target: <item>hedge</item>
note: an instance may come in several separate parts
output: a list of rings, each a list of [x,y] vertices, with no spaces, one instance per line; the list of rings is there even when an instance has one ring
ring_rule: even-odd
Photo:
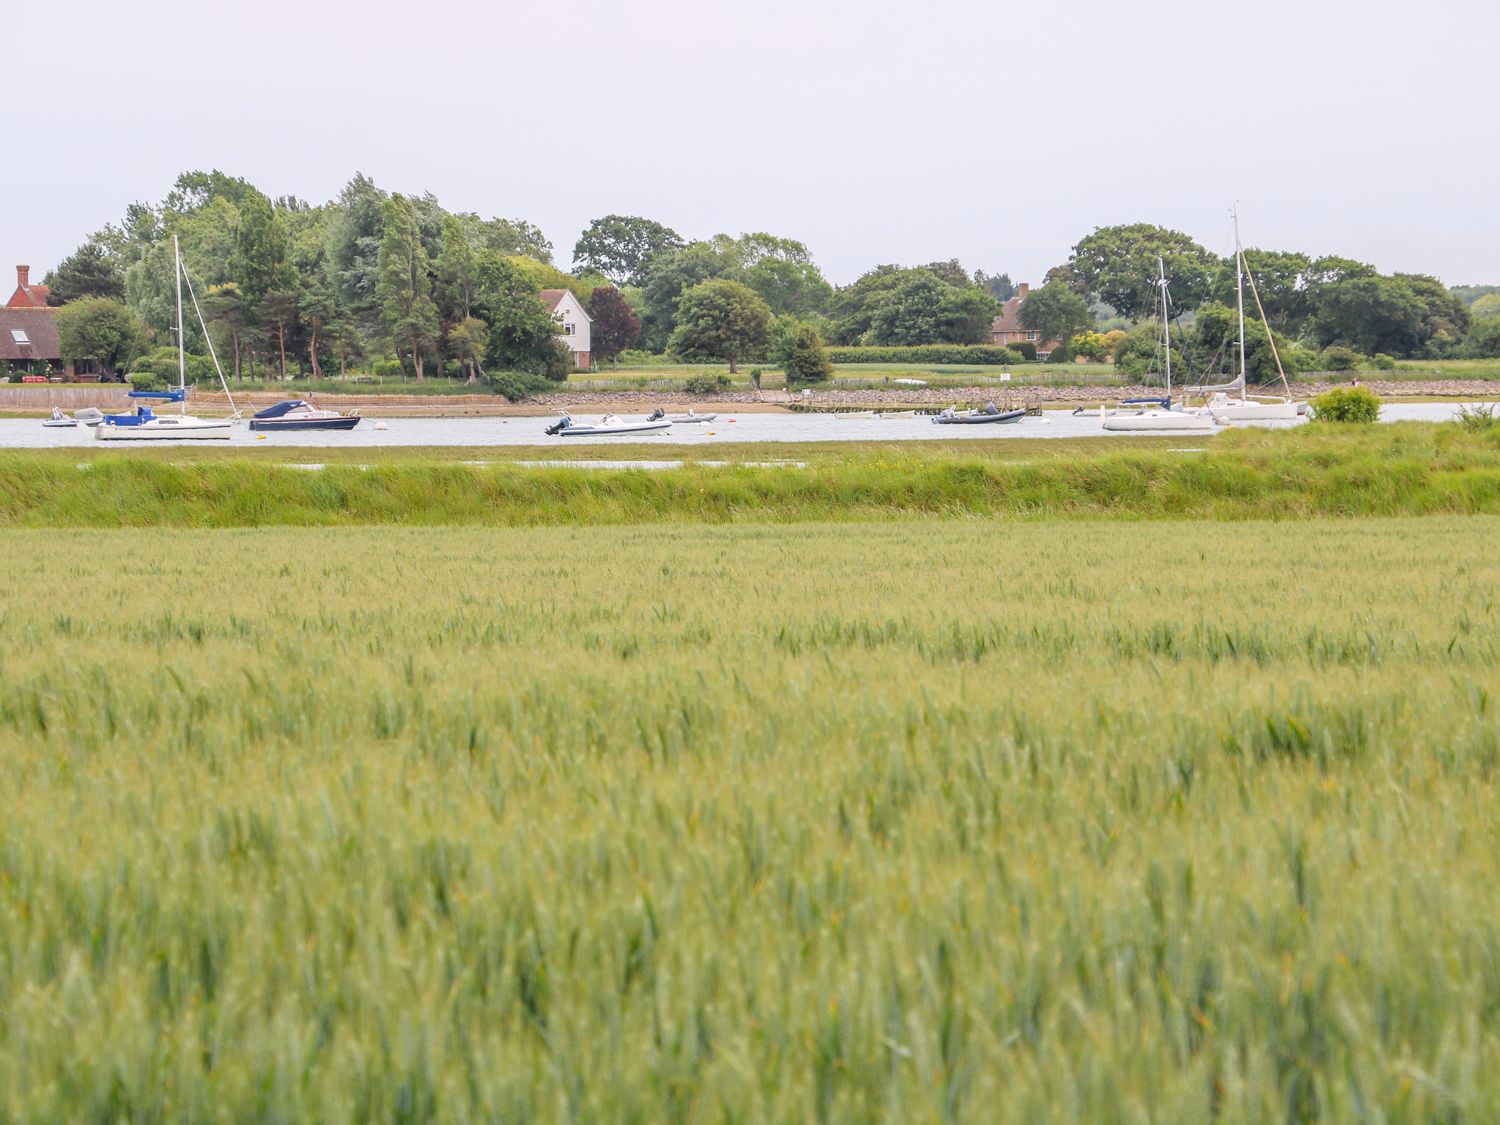
[[[1012,348],[989,345],[932,344],[915,346],[835,346],[828,348],[828,358],[835,364],[881,363],[908,363],[974,365],[1005,365],[1020,362],[1022,355]]]

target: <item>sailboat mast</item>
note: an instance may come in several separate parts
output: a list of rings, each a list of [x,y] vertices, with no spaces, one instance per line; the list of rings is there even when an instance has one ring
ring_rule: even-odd
[[[1171,347],[1169,323],[1168,288],[1164,272],[1164,263],[1162,258],[1158,255],[1159,279],[1158,283],[1160,291],[1162,314],[1162,334],[1165,356],[1166,395],[1169,406],[1172,392],[1171,371]]]
[[[179,389],[185,390],[185,350],[182,293],[182,264],[178,237],[174,233],[174,253],[176,301],[177,334],[179,358]]]
[[[1243,287],[1243,255],[1240,239],[1236,206],[1232,211],[1235,238],[1238,329],[1239,373],[1241,398],[1244,399],[1247,379]]]

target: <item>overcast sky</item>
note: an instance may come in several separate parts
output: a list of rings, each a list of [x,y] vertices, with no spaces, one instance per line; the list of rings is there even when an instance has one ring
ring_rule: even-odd
[[[1220,253],[1230,248],[1229,205],[1237,198],[1247,245],[1354,256],[1389,270],[1432,272],[1448,283],[1500,283],[1500,116],[1495,109],[1500,0],[1272,0],[1247,6],[1165,0],[1143,7],[1099,0],[767,0],[730,6],[684,0],[505,2],[466,0],[269,0],[231,5],[139,0],[55,0],[5,5],[0,30],[13,71],[0,178],[0,266],[27,261],[38,276],[133,200],[159,202],[181,170],[221,168],[268,192],[325,201],[358,169],[389,190],[434,192],[447,208],[528,219],[545,230],[563,267],[588,220],[611,211],[648,215],[691,237],[759,230],[805,240],[831,280],[843,284],[877,263],[960,258],[965,265],[1036,282],[1094,227],[1142,220],[1185,230]]]

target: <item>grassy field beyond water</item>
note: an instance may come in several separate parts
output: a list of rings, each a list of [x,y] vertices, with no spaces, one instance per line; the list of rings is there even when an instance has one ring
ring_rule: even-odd
[[[1225,1120],[1307,1119],[1493,1120],[1500,1116],[1500,804],[1497,799],[1500,518],[1438,516],[1273,522],[955,520],[561,528],[6,529],[0,552],[0,1120]],[[47,463],[40,511],[61,513],[62,467]],[[17,521],[16,458],[5,459],[6,519]],[[275,469],[310,490],[344,478]]]

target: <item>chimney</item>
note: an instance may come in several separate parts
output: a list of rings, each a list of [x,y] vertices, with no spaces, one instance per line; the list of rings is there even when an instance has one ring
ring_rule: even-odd
[[[1029,284],[1023,282],[1018,285],[1017,294],[1020,299],[1024,300],[1027,296],[1029,292]]]
[[[29,265],[16,265],[18,281],[18,286],[22,289],[26,289],[29,285]]]

